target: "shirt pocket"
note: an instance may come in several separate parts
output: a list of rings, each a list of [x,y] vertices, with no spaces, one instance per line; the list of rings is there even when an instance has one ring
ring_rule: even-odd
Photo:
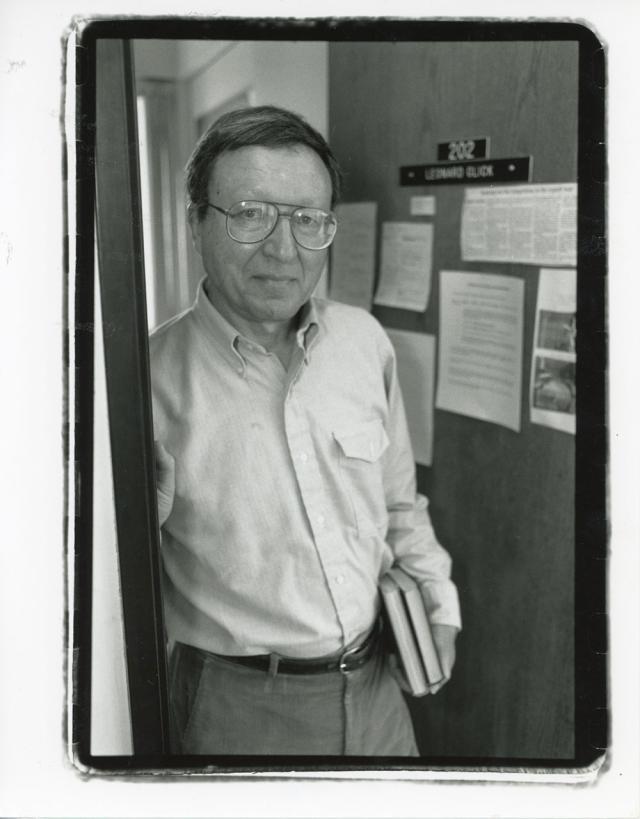
[[[381,420],[373,419],[333,431],[333,437],[338,446],[341,478],[344,490],[350,502],[355,527],[361,535],[379,534],[384,537],[388,522],[384,488],[383,455],[390,443],[387,433]]]

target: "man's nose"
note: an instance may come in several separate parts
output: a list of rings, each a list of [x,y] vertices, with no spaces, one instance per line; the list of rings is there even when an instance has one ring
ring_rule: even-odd
[[[298,247],[292,232],[290,216],[284,214],[280,214],[274,230],[267,238],[264,243],[263,249],[266,254],[283,261],[288,261],[297,257],[298,251]]]

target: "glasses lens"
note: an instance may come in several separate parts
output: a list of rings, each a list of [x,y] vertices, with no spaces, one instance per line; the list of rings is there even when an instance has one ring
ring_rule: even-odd
[[[240,242],[251,243],[260,241],[266,237],[274,226],[278,218],[278,211],[275,206],[269,203],[253,201],[241,201],[232,206],[228,212],[227,221],[229,233],[232,238]]]
[[[332,241],[337,229],[337,222],[335,216],[320,209],[308,208],[299,208],[291,216],[291,224],[293,233],[296,240],[300,245],[308,249],[322,249],[329,246]]]

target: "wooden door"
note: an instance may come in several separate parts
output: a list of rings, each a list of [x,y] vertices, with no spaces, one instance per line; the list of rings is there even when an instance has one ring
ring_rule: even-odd
[[[522,278],[525,290],[522,427],[520,433],[450,412],[436,410],[433,467],[419,469],[419,488],[429,496],[434,528],[454,559],[454,576],[461,598],[464,626],[458,641],[458,659],[453,680],[437,696],[410,702],[421,752],[431,757],[565,759],[574,757],[574,436],[529,423],[527,395],[539,268],[531,265],[462,262],[460,252],[460,217],[464,186],[421,188],[399,186],[399,166],[437,162],[436,144],[457,138],[489,136],[492,157],[533,156],[533,183],[576,182],[577,172],[578,43],[574,42],[354,42],[330,44],[330,141],[347,176],[345,201],[376,200],[380,221],[409,221],[409,197],[421,193],[435,194],[433,281],[430,302],[425,313],[374,307],[374,313],[387,327],[438,334],[439,270],[464,270],[493,273]]]

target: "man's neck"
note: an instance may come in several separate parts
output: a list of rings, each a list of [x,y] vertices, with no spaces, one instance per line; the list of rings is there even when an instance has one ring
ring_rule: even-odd
[[[245,319],[241,316],[231,315],[224,304],[212,299],[205,281],[205,293],[210,301],[223,318],[237,330],[244,338],[261,346],[278,357],[287,370],[295,345],[298,324],[298,314],[288,321],[273,321],[255,322]]]
[[[286,371],[289,367],[296,343],[297,316],[287,324],[273,323],[250,324],[245,328],[235,327],[245,338],[260,345],[269,352],[277,356]]]

